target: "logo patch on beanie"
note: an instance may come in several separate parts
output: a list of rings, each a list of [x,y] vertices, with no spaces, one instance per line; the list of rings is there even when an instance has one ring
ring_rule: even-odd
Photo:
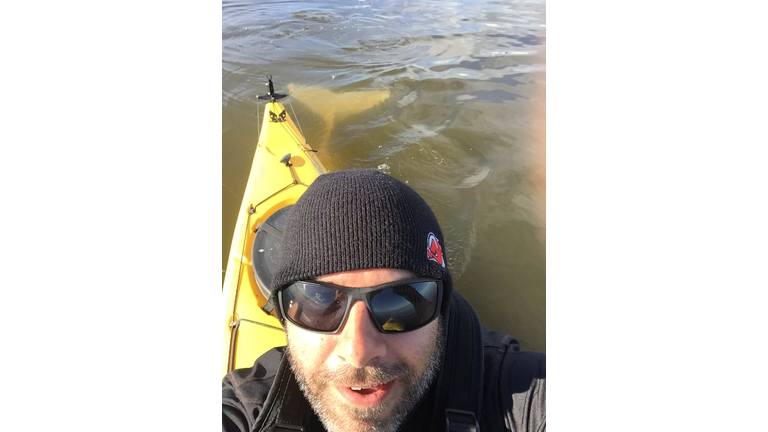
[[[428,236],[427,243],[428,243],[427,252],[428,259],[435,262],[439,264],[445,269],[445,263],[442,248],[436,236],[431,232],[430,232]]]

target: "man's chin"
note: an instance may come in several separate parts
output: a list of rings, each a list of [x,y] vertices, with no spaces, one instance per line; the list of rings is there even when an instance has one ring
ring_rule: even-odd
[[[397,408],[402,406],[404,395],[398,378],[387,383],[369,394],[361,394],[347,387],[340,387],[335,385],[321,389],[303,389],[314,410],[327,429],[335,432],[386,431],[396,431],[404,419],[404,413]]]
[[[373,430],[376,431],[396,431],[401,422],[400,418],[392,413],[392,406],[385,404],[370,408],[356,408],[346,404],[342,403],[336,405],[333,410],[327,410],[321,415],[319,414],[320,419],[327,429],[337,432],[356,432]]]

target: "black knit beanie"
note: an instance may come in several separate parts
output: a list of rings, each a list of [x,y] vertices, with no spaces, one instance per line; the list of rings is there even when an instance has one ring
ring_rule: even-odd
[[[322,275],[361,269],[387,268],[408,270],[421,277],[429,277],[442,280],[444,288],[441,311],[445,315],[453,288],[452,279],[446,264],[443,235],[436,218],[427,204],[413,189],[396,179],[374,169],[359,169],[333,172],[319,176],[291,209],[283,234],[280,262],[272,284],[273,292],[298,280],[310,280]]]

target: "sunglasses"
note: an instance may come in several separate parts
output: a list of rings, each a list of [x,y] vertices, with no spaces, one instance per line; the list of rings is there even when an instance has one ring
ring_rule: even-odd
[[[318,333],[336,333],[343,325],[354,302],[359,300],[364,302],[375,325],[383,333],[402,333],[416,330],[432,322],[439,314],[443,288],[442,281],[425,278],[413,278],[379,285],[367,288],[350,288],[314,281],[298,281],[278,291],[279,308],[283,316],[298,327]]]

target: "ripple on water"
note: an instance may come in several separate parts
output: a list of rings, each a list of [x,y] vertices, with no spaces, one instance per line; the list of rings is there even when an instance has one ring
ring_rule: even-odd
[[[459,180],[455,187],[460,188],[467,188],[474,187],[480,184],[488,175],[491,171],[490,166],[485,165],[483,166],[474,167],[474,170],[470,174]]]
[[[292,14],[293,18],[307,21],[328,24],[342,22],[344,18],[328,11],[314,10],[298,11]]]
[[[424,138],[437,137],[440,131],[445,128],[445,125],[441,125],[434,127],[424,124],[412,124],[395,136],[395,140],[404,143],[420,143]]]
[[[416,100],[417,96],[418,95],[416,91],[412,91],[397,102],[397,106],[401,108],[411,104],[412,103]]]

